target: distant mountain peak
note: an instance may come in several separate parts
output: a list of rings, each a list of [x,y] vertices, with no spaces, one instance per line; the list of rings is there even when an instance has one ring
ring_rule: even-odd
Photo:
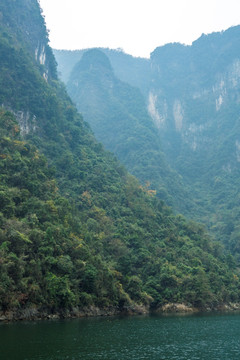
[[[110,62],[107,56],[100,50],[96,48],[87,51],[83,54],[82,58],[78,64],[77,65],[80,69],[85,71],[88,70],[96,69],[97,70],[102,69],[107,70],[113,72],[112,67]]]

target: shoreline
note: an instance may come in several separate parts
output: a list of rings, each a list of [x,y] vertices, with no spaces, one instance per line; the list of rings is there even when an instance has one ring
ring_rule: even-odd
[[[141,305],[136,305],[121,309],[116,307],[100,308],[94,306],[83,308],[74,308],[70,310],[51,312],[46,309],[39,309],[35,307],[24,309],[16,309],[4,312],[0,310],[0,323],[16,322],[21,321],[36,321],[47,320],[68,319],[72,319],[94,317],[128,316],[157,314],[162,315],[187,315],[201,313],[219,312],[224,313],[230,312],[232,313],[240,311],[240,303],[233,303],[223,304],[213,307],[197,308],[190,305],[175,303],[168,303],[156,309],[152,310],[148,307]]]

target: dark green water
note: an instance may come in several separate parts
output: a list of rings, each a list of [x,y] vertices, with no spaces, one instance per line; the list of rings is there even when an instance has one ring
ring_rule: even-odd
[[[100,359],[119,360],[123,359],[138,360],[142,359],[159,360],[240,360],[240,314],[220,315],[162,316],[147,316],[116,318],[99,318],[53,321],[29,322],[6,324],[0,324],[0,360],[55,360]]]

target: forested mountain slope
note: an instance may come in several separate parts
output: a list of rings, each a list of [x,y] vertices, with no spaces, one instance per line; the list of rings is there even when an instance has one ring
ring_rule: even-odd
[[[220,240],[238,257],[240,236],[238,223],[239,209],[239,87],[240,73],[239,69],[240,53],[239,47],[240,35],[240,27],[236,26],[223,32],[203,35],[190,46],[175,43],[165,45],[154,50],[149,60],[134,58],[131,61],[120,52],[119,57],[119,63],[112,61],[113,68],[119,78],[140,89],[145,98],[145,103],[161,142],[161,149],[166,157],[169,166],[180,175],[182,183],[188,193],[189,199],[194,202],[194,207],[181,208],[185,215],[206,224],[216,238]],[[125,59],[119,72],[121,58]],[[139,72],[138,62],[144,65]],[[57,59],[61,65],[61,60],[56,52]],[[134,67],[134,77],[130,75]],[[65,56],[63,50],[60,56]],[[115,56],[119,55],[114,51]],[[68,51],[67,56],[71,57]]]
[[[174,216],[171,210],[132,177],[119,162],[96,141],[89,127],[78,113],[56,75],[54,58],[48,44],[47,34],[37,1],[22,0],[14,1],[2,0],[0,4],[0,97],[1,101],[0,124],[0,306],[1,312],[28,310],[28,316],[37,312],[63,312],[94,306],[102,309],[111,308],[117,311],[128,311],[139,305],[155,308],[167,302],[182,302],[198,307],[215,306],[232,301],[240,301],[238,270],[231,256],[226,254],[220,246],[213,242],[202,227],[180,216]],[[37,51],[41,42],[41,57]]]

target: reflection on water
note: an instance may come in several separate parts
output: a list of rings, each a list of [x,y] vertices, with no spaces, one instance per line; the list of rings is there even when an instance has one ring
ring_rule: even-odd
[[[144,359],[159,360],[240,360],[240,314],[222,315],[205,315],[201,315],[175,316],[147,316],[77,319],[73,320],[46,321],[5,324],[0,324],[0,359],[7,360],[68,360],[86,359],[123,360],[127,359],[136,360]]]

